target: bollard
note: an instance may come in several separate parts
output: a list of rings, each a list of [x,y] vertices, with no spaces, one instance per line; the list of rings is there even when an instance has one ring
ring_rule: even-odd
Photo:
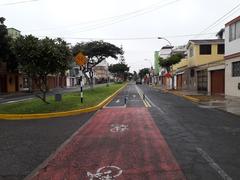
[[[127,102],[127,96],[125,96],[124,100],[125,106]]]

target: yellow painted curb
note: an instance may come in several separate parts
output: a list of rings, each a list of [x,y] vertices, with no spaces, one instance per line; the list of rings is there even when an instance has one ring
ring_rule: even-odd
[[[184,98],[193,102],[197,102],[196,103],[200,102],[200,99],[191,97],[186,95],[183,95]]]
[[[200,102],[200,99],[196,98],[186,95],[182,95],[181,93],[175,92],[170,91],[166,89],[162,89],[157,87],[153,87],[153,88],[159,89],[164,92],[166,93],[170,93],[177,96],[182,97],[186,99],[196,103]]]
[[[92,112],[100,109],[111,101],[121,90],[125,88],[127,84],[126,84],[110,96],[103,101],[97,105],[95,106],[83,109],[74,110],[62,112],[49,113],[31,114],[0,114],[0,119],[7,120],[23,120],[38,119],[42,119],[58,117],[62,117],[76,115],[89,112]]]

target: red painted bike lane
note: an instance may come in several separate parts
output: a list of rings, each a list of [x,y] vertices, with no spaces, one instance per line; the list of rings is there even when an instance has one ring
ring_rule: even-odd
[[[98,111],[88,124],[77,132],[69,142],[64,146],[43,166],[27,179],[52,180],[136,180],[184,180],[185,178],[180,168],[170,150],[164,138],[155,124],[149,112],[146,108],[108,108]]]

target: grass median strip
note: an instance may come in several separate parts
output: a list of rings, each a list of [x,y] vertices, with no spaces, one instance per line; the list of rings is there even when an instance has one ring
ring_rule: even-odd
[[[113,84],[109,86],[99,87],[95,88],[92,90],[89,89],[84,91],[84,103],[80,103],[80,92],[75,92],[67,93],[63,94],[62,100],[61,102],[57,102],[55,101],[53,96],[49,96],[47,99],[50,104],[46,104],[39,99],[27,100],[27,101],[8,104],[1,104],[0,107],[0,114],[28,114],[43,113],[60,112],[72,110],[81,109],[97,105],[98,104],[111,95],[123,86],[123,84]]]

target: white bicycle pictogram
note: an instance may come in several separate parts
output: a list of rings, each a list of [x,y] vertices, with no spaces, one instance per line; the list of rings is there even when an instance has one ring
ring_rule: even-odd
[[[116,180],[114,179],[122,174],[122,170],[119,167],[115,166],[104,166],[106,167],[99,168],[96,173],[97,174],[93,174],[89,172],[87,172],[87,176],[91,179],[88,180]]]
[[[112,129],[111,127],[110,131],[115,133],[116,132],[123,132],[127,130],[128,130],[128,125],[122,124],[113,124],[111,125]]]

